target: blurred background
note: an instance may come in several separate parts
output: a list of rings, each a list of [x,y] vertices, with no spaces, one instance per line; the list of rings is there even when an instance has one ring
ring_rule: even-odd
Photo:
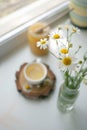
[[[51,0],[0,0],[0,35],[1,37],[8,33],[9,32],[13,31],[13,30],[18,28],[19,27],[24,25],[24,24],[29,22],[33,20],[33,22],[36,18],[40,17],[50,11],[54,9],[60,7],[58,6],[64,3],[69,0],[60,0],[62,1],[58,0],[53,1]]]
[[[33,3],[31,2],[39,1],[37,0],[0,0],[0,17],[2,17],[8,15],[8,14],[13,12],[16,11],[16,10],[21,8],[27,5]]]

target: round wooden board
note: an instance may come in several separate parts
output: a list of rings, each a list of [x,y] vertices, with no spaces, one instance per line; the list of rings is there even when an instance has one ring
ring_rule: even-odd
[[[46,79],[40,84],[36,85],[33,85],[33,87],[28,89],[25,88],[26,85],[29,85],[25,78],[24,77],[23,73],[24,67],[29,63],[23,63],[25,64],[21,65],[19,71],[16,72],[15,77],[16,75],[16,80],[15,80],[18,92],[19,91],[20,92],[25,96],[31,98],[45,97],[49,95],[52,90],[54,89],[55,85],[55,83],[56,79],[54,74],[51,70],[48,65],[45,64],[47,68],[48,71]]]

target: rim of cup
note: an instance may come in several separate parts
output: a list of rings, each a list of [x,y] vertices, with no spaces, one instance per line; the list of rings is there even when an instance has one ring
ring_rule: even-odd
[[[25,66],[24,71],[24,76],[28,83],[31,84],[39,84],[40,83],[46,78],[47,74],[47,69],[45,65],[43,63],[33,62],[34,63],[29,63]],[[31,65],[33,64],[37,64],[41,65],[44,71],[44,73],[43,77],[39,78],[41,79],[36,79],[36,80],[29,77],[26,73],[27,68]]]

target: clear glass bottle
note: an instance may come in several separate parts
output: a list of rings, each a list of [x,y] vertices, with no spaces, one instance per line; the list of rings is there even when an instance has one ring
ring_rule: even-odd
[[[62,112],[66,112],[70,111],[74,108],[74,104],[77,98],[79,93],[79,89],[71,89],[64,85],[64,84],[65,83],[61,84],[59,91],[57,103],[58,107],[58,109],[62,111]]]

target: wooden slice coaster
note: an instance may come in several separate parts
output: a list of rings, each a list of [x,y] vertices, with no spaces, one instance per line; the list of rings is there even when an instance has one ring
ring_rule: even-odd
[[[30,86],[24,77],[23,73],[24,67],[29,63],[23,63],[25,64],[21,65],[19,71],[16,72],[15,77],[16,75],[16,80],[15,80],[17,88],[17,90],[27,97],[31,98],[44,97],[48,96],[53,89],[54,89],[55,85],[55,81],[56,79],[54,74],[50,69],[48,65],[46,65],[48,71],[46,79],[40,84],[31,86],[31,84]]]

